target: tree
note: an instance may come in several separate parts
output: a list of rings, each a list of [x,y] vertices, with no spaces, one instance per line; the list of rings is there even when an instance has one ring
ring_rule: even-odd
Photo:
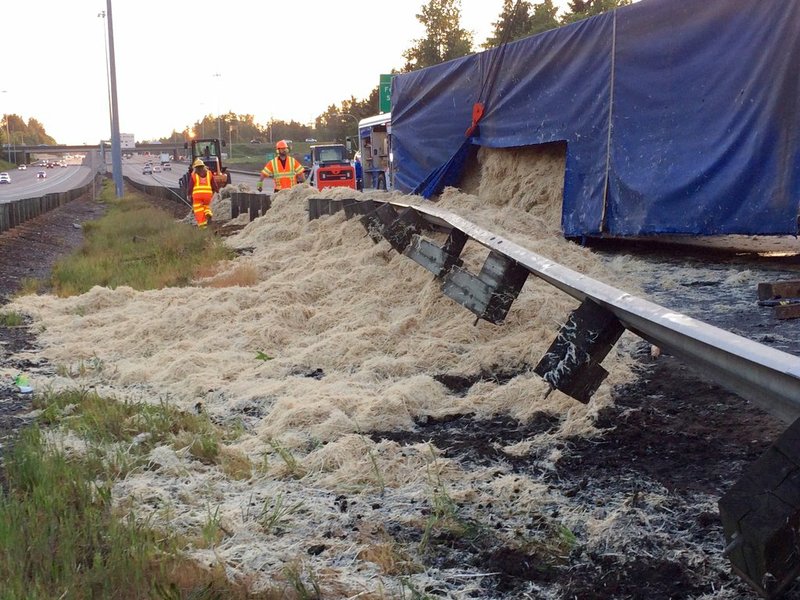
[[[556,16],[558,11],[552,0],[543,0],[534,4],[524,0],[504,0],[503,8],[497,22],[493,22],[494,32],[481,46],[485,49],[499,46],[504,42],[509,42],[558,27],[560,24]]]
[[[558,7],[555,7],[552,0],[544,0],[535,4],[533,15],[531,16],[528,35],[533,35],[545,31],[559,27],[560,23],[557,17]]]
[[[426,37],[416,40],[413,46],[402,54],[407,61],[402,71],[406,72],[434,65],[473,53],[472,44],[472,34],[462,28],[460,21],[460,0],[430,0],[427,4],[423,5],[420,13],[415,16],[426,28]]]
[[[504,42],[509,42],[527,36],[530,17],[531,3],[524,0],[504,0],[503,7],[497,21],[492,23],[494,30],[492,34],[482,45],[483,49],[487,49],[499,46]]]
[[[37,119],[30,118],[26,124],[23,118],[15,114],[9,114],[4,116],[2,121],[0,121],[0,139],[3,142],[0,145],[5,146],[9,141],[6,137],[6,131],[10,134],[10,143],[17,145],[35,145],[44,144],[53,145],[57,143],[56,140],[47,134],[43,126]]]
[[[569,3],[569,12],[563,15],[562,20],[562,24],[566,24],[571,23],[615,9],[619,7],[631,4],[631,0],[571,0]]]

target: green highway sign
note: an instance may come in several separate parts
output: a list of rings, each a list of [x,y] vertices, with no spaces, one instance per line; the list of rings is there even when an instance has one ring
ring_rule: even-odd
[[[391,111],[391,86],[392,74],[380,74],[379,93],[379,113],[386,113]]]

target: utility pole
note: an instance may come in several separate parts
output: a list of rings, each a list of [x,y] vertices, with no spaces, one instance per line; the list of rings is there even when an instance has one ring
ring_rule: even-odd
[[[218,132],[218,138],[221,146],[222,138],[221,129],[220,108],[219,106],[220,104],[219,98],[220,94],[220,81],[221,73],[214,73],[213,77],[217,78],[217,110]]]
[[[109,46],[109,69],[111,88],[112,128],[111,134],[112,148],[112,163],[113,175],[117,198],[123,198],[123,187],[121,153],[120,132],[116,81],[115,57],[113,31],[112,9],[111,0],[107,0],[107,9],[106,14],[108,30]]]

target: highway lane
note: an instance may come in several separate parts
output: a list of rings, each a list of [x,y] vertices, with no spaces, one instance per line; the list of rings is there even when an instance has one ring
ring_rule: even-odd
[[[91,181],[94,171],[90,166],[73,164],[66,167],[43,168],[37,167],[29,167],[25,170],[12,169],[8,171],[11,179],[11,184],[0,184],[0,203],[8,202],[26,198],[32,198],[42,196],[48,193],[63,192],[85,185]],[[42,169],[46,174],[46,179],[39,179],[36,175]]]

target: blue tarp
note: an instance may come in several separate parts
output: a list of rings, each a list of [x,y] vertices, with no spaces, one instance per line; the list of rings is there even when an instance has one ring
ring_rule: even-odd
[[[562,224],[565,236],[598,235],[627,236],[665,233],[688,234],[797,234],[800,193],[800,0],[643,0],[635,4],[507,45],[490,98],[477,98],[496,49],[393,78],[392,116],[395,188],[409,193],[449,160],[463,144],[475,101],[484,100],[487,109],[472,143],[491,148],[509,148],[558,141],[567,142]]]

